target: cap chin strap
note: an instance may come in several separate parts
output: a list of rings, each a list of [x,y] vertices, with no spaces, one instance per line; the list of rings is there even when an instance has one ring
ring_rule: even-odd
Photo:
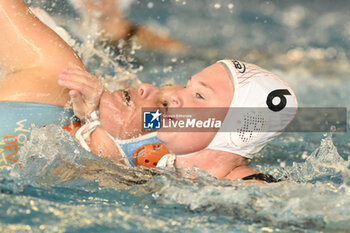
[[[89,114],[88,118],[87,116],[87,121],[83,126],[78,129],[75,135],[76,138],[82,147],[89,152],[91,152],[91,150],[89,146],[90,142],[90,136],[93,131],[99,126],[100,126],[99,115],[99,111],[97,110]]]

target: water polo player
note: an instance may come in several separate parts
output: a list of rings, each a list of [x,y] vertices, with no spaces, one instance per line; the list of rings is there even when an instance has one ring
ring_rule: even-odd
[[[172,93],[184,87],[177,85],[167,86],[160,88],[147,84],[142,84],[137,90],[133,89],[116,91],[112,93],[104,91],[98,78],[75,66],[72,66],[63,70],[59,76],[59,82],[61,86],[70,89],[69,93],[72,99],[73,108],[76,115],[81,119],[85,120],[85,124],[72,133],[85,149],[101,156],[113,158],[124,162],[129,165],[136,165],[133,159],[133,155],[136,150],[147,144],[151,146],[157,145],[158,150],[161,142],[157,138],[155,132],[149,133],[142,131],[142,108],[148,107],[152,107],[162,108],[167,104]]]
[[[231,60],[221,60],[193,76],[188,82],[186,87],[174,93],[171,97],[171,101],[168,105],[169,108],[203,108],[226,107],[226,115],[219,132],[159,132],[158,137],[172,153],[165,156],[159,161],[158,166],[175,166],[176,168],[189,169],[197,167],[218,178],[234,179],[238,178],[271,181],[271,177],[260,173],[248,166],[249,162],[259,150],[289,124],[296,114],[297,102],[294,92],[284,81],[272,73],[252,64]]]

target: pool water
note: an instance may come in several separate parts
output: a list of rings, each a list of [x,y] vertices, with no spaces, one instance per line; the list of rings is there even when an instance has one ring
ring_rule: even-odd
[[[269,185],[244,185],[238,182],[219,181],[196,169],[186,176],[199,175],[195,180],[183,179],[175,173],[143,168],[131,169],[105,159],[98,158],[86,152],[65,132],[56,126],[52,125],[45,128],[34,129],[30,139],[20,152],[23,170],[0,170],[0,232],[348,232],[350,228],[350,157],[349,127],[345,133],[283,133],[264,148],[252,162],[252,166],[260,171],[288,181]],[[94,35],[89,36],[78,30],[77,13],[66,1],[32,1],[31,4],[45,9],[75,40],[70,43],[82,57],[92,73],[114,75],[117,80],[127,75],[134,79],[136,75],[141,81],[162,85],[168,83],[184,84],[191,75],[222,58],[233,58],[256,64],[274,72],[284,78],[294,90],[302,107],[349,107],[350,75],[349,57],[350,31],[348,10],[350,2],[325,0],[315,1],[214,1],[204,0],[188,1],[174,0],[132,1],[126,16],[132,21],[150,25],[169,32],[190,47],[186,54],[172,54],[132,49],[115,52],[111,50],[98,50],[98,45],[94,44]]]

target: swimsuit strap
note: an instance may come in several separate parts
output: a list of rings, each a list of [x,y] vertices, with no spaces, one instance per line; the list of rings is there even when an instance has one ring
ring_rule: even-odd
[[[274,183],[282,181],[279,178],[278,180],[271,175],[267,174],[260,173],[256,174],[255,174],[247,176],[241,179],[244,180],[257,180],[264,181],[268,183]]]

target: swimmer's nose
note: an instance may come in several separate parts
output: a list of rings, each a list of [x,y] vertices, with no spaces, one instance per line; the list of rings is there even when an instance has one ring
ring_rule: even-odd
[[[138,93],[140,97],[144,99],[151,95],[152,94],[156,93],[157,92],[159,88],[155,86],[148,84],[144,83],[143,85],[142,83],[138,89]]]
[[[178,108],[182,106],[183,104],[181,98],[179,98],[179,96],[175,93],[171,95],[170,102],[170,107]]]

